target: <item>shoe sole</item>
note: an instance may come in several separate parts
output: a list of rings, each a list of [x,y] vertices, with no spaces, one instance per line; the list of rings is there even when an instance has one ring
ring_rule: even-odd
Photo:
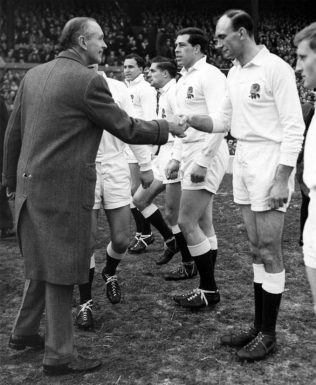
[[[58,370],[54,369],[54,370],[43,368],[43,374],[45,374],[47,376],[55,376],[71,374],[78,373],[83,373],[92,372],[100,369],[102,365],[102,363],[100,363],[100,364],[92,368],[87,369],[83,370],[76,370],[68,368],[63,368]]]

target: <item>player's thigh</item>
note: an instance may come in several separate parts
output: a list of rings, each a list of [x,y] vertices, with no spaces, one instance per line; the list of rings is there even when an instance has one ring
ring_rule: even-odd
[[[138,209],[142,210],[150,204],[156,196],[162,192],[165,188],[165,187],[161,181],[155,179],[152,183],[149,188],[145,189],[140,185],[137,190],[133,196],[133,202],[136,206]]]
[[[270,210],[263,212],[255,212],[256,222],[257,235],[258,239],[258,245],[259,249],[265,249],[273,255],[281,254],[281,248],[283,232],[284,224],[284,213],[276,210]]]
[[[211,193],[208,191],[203,189],[201,190],[182,190],[180,205],[179,218],[179,223],[186,225],[190,224],[194,225],[198,224],[200,219],[202,218],[209,203],[211,198]]]

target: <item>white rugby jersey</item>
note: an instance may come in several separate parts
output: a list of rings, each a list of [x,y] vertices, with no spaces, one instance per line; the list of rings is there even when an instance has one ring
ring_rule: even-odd
[[[280,144],[280,164],[294,167],[303,141],[304,123],[293,69],[287,63],[277,56],[271,53],[264,45],[256,56],[248,63],[242,67],[238,61],[234,60],[234,66],[230,69],[227,80],[228,88],[222,108],[218,114],[210,114],[213,121],[214,131],[226,131],[231,130],[231,134],[238,140],[250,142],[270,141]]]
[[[150,120],[157,119],[156,108],[156,92],[154,88],[145,80],[141,73],[137,78],[130,82],[126,81],[126,83],[133,105],[135,113],[135,117],[146,120]]]
[[[177,111],[176,90],[176,79],[171,79],[166,85],[159,90],[160,94],[159,103],[158,118],[163,119],[170,120],[177,115]],[[174,137],[169,133],[168,143],[174,141]]]
[[[127,144],[108,132],[104,130],[102,136],[97,155],[96,162],[107,162],[110,160],[122,155],[124,148]],[[99,71],[99,74],[103,76],[106,80],[113,98],[120,108],[124,110],[130,116],[135,116],[132,102],[126,86],[123,82],[107,77],[103,71]],[[151,169],[151,154],[146,145],[129,145],[133,152],[140,166],[142,172]]]
[[[315,149],[316,141],[316,113],[315,113],[312,120],[307,133],[304,152],[304,168],[303,177],[304,181],[309,189],[315,192],[316,190],[316,153]]]
[[[181,77],[177,83],[177,97],[178,113],[184,115],[205,115],[217,113],[223,102],[226,91],[226,77],[218,68],[206,62],[206,55],[187,70],[184,67],[181,71]],[[199,131],[189,127],[186,131],[186,137],[181,140],[176,139],[172,156],[173,159],[181,160],[181,142],[184,144],[194,142],[201,142],[201,153],[197,160],[198,164],[207,166],[211,157],[216,153],[225,135],[211,134]],[[204,158],[203,155],[205,151],[208,151]],[[212,153],[209,149],[209,146],[212,146]]]

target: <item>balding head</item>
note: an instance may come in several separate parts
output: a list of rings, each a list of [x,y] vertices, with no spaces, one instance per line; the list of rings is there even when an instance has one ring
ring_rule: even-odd
[[[67,49],[75,47],[79,45],[79,36],[86,36],[89,34],[89,30],[92,23],[96,23],[95,19],[87,17],[75,17],[77,18],[70,19],[65,25],[62,32],[60,39],[60,43],[64,49]]]

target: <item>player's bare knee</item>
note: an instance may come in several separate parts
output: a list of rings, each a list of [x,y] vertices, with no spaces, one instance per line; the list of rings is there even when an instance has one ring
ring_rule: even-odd
[[[128,234],[124,232],[122,232],[115,234],[112,238],[112,246],[114,250],[118,253],[123,253],[127,250],[129,243],[129,234]]]

